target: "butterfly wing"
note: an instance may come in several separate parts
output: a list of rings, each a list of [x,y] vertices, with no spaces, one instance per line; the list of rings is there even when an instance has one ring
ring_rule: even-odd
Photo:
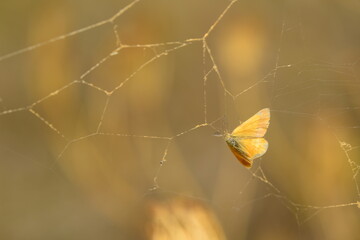
[[[256,138],[263,137],[265,134],[269,125],[270,117],[270,112],[269,108],[264,108],[250,118],[234,129],[231,135],[237,137],[249,137]]]
[[[260,157],[265,154],[268,148],[268,142],[263,138],[236,138],[229,136],[228,136],[226,140],[227,143],[230,149],[235,156],[243,165],[247,167],[251,167],[252,163],[252,159],[253,160]]]
[[[245,157],[249,160],[253,160],[262,156],[265,154],[268,148],[268,142],[263,138],[242,138],[237,140],[240,152],[244,153]]]

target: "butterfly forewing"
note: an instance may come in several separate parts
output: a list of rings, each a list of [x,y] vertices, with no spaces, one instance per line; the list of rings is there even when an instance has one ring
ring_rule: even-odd
[[[269,125],[270,117],[270,112],[269,108],[264,108],[236,128],[235,128],[231,134],[232,136],[241,137],[241,138],[246,137],[263,137],[265,134]]]

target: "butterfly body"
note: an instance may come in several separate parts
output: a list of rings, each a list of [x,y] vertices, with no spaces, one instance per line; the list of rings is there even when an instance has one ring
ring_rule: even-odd
[[[253,160],[260,157],[265,154],[268,148],[268,143],[263,137],[265,134],[269,125],[270,117],[270,110],[267,108],[261,110],[253,116],[233,130],[232,134],[226,133],[224,137],[227,144],[232,152],[235,156],[243,165],[247,167],[251,167]]]

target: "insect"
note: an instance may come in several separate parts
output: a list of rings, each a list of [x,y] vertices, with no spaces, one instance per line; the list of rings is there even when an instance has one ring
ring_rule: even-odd
[[[246,167],[251,168],[253,160],[260,157],[265,154],[268,148],[268,143],[263,137],[265,134],[269,125],[270,117],[270,112],[269,108],[264,108],[247,120],[234,129],[231,134],[225,132],[225,140],[230,149],[237,159]]]

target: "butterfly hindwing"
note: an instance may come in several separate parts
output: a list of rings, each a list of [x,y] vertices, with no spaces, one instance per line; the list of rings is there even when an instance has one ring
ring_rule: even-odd
[[[263,138],[239,138],[241,139],[237,139],[237,140],[239,147],[238,147],[240,151],[239,152],[243,153],[248,160],[253,160],[260,157],[264,155],[268,148],[268,142]]]
[[[263,137],[265,134],[269,125],[270,117],[270,112],[269,108],[264,108],[236,128],[235,128],[231,134],[232,136],[241,137],[249,137],[256,138]]]
[[[253,160],[260,157],[266,153],[268,146],[268,142],[263,138],[237,138],[231,137],[226,141],[230,149],[235,156],[243,165],[247,167],[251,167],[252,163]]]

